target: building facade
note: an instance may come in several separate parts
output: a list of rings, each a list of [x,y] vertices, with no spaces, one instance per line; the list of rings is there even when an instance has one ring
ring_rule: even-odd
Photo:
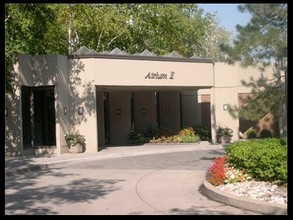
[[[253,124],[246,122],[241,124],[240,120],[234,119],[222,108],[226,104],[233,104],[240,105],[239,96],[249,94],[251,89],[241,86],[241,80],[247,80],[252,76],[256,78],[264,74],[268,77],[272,76],[273,71],[269,69],[261,73],[255,68],[242,69],[239,65],[232,66],[222,63],[215,63],[211,60],[193,57],[185,58],[174,52],[163,57],[158,56],[146,50],[142,53],[133,55],[125,53],[117,48],[110,52],[101,53],[82,47],[71,56],[55,55],[45,55],[35,56],[19,54],[13,72],[15,93],[6,95],[5,138],[5,150],[6,156],[16,156],[34,153],[36,149],[48,153],[62,154],[62,146],[66,146],[65,135],[74,129],[86,137],[86,152],[97,152],[108,144],[115,145],[127,145],[129,132],[133,129],[139,132],[145,132],[148,128],[157,126],[168,128],[175,132],[186,126],[194,126],[202,124],[210,129],[212,136],[212,142],[216,143],[216,129],[218,125],[227,126],[233,129],[234,133],[231,141],[237,141],[239,131],[243,132]],[[263,124],[270,126],[274,122],[270,119]]]

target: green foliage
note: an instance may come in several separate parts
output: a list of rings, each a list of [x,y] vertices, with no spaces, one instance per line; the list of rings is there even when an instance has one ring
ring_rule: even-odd
[[[252,177],[243,170],[240,170],[229,164],[227,160],[227,156],[223,156],[225,157],[220,157],[216,158],[214,162],[210,168],[208,169],[207,176],[207,180],[212,184],[216,186],[223,184],[239,182],[243,182],[248,180]]]
[[[188,127],[188,128],[183,129],[177,134],[173,134],[169,129],[163,128],[157,129],[159,128],[150,128],[143,134],[132,130],[128,137],[130,143],[149,143],[147,142],[154,143],[195,143],[199,141],[200,141],[200,137],[197,135],[195,135],[195,131],[192,127]]]
[[[238,33],[232,45],[221,45],[222,50],[227,53],[227,58],[226,60],[229,64],[239,62],[243,67],[252,66],[258,66],[261,72],[267,66],[275,67],[274,64],[287,49],[287,4],[274,4],[243,4],[238,7],[241,12],[249,12],[252,17],[248,24],[244,26],[237,25],[236,28]],[[242,81],[243,86],[250,87],[252,96],[244,98],[243,103],[246,104],[242,107],[232,106],[228,110],[232,117],[238,117],[242,119],[257,121],[269,112],[272,113],[275,119],[278,120],[281,114],[280,107],[285,100],[285,94],[281,89],[284,83],[281,75],[279,69],[274,69],[274,74],[272,79],[268,79],[263,76],[256,80],[251,78],[249,82]]]
[[[272,138],[272,134],[270,130],[265,128],[261,130],[263,131],[260,132],[260,138]]]
[[[181,136],[193,136],[195,134],[195,130],[191,127],[186,127],[188,128],[181,129],[178,135]]]
[[[73,131],[70,133],[65,135],[65,139],[67,144],[70,148],[70,146],[75,146],[77,144],[81,144],[79,145],[85,146],[86,143],[84,142],[86,141],[83,135],[79,134],[77,131]]]
[[[146,137],[144,134],[137,132],[134,130],[132,130],[130,134],[128,136],[129,143],[132,144],[146,143],[149,142],[150,138]]]
[[[251,179],[251,176],[244,171],[245,170],[240,170],[234,167],[235,166],[228,165],[230,164],[226,162],[225,167],[225,177],[226,177],[224,181],[225,184],[230,183],[243,182]]]
[[[147,130],[147,132],[145,134],[146,137],[154,138],[158,138],[161,137],[166,136],[166,137],[174,135],[174,132],[167,128],[163,127],[157,128],[159,127],[152,127],[154,128],[149,127]]]
[[[159,55],[164,55],[175,50],[180,54],[186,57],[190,57],[194,55],[210,57],[210,52],[206,50],[215,46],[207,46],[210,27],[217,28],[217,24],[211,15],[203,15],[203,10],[199,8],[196,4],[40,4],[34,4],[22,3],[20,4],[5,4],[5,60],[6,82],[6,90],[12,91],[13,83],[10,78],[10,73],[17,53],[21,53],[34,55],[39,54],[50,54],[54,53],[66,55],[76,50],[81,46],[86,46],[91,49],[99,51],[110,51],[117,47],[131,54],[137,53],[147,49]],[[218,36],[226,35],[222,30]]]
[[[24,53],[33,55],[40,54],[45,54],[47,51],[47,40],[45,37],[49,24],[55,21],[55,14],[47,4],[31,4],[23,3],[21,4],[5,4],[5,71],[6,81],[5,85],[6,91],[11,93],[14,92],[13,87],[13,82],[11,78],[12,65],[15,63],[15,55],[18,53]]]
[[[285,139],[269,138],[271,139],[266,139],[250,140],[242,142],[237,142],[228,146],[225,148],[227,155],[228,162],[239,169],[245,170],[254,178],[258,180],[265,181],[274,181],[282,183],[287,183],[287,143]]]
[[[194,130],[192,127],[189,127],[182,129],[179,133],[174,135],[170,134],[160,136],[156,138],[155,137],[149,142],[154,143],[195,143],[199,141],[200,141],[200,137],[194,133],[196,132]]]
[[[246,134],[248,139],[254,139],[258,136],[257,135],[256,131],[252,128],[251,128],[247,130]]]
[[[216,131],[217,137],[224,137],[222,136],[232,137],[233,135],[233,131],[232,129],[228,127],[224,127],[218,126]]]
[[[204,52],[197,55],[204,57],[210,58],[216,62],[224,62],[226,57],[225,54],[226,53],[221,50],[221,45],[224,44],[228,44],[230,41],[230,36],[231,34],[222,27],[219,24],[218,17],[217,19],[216,14],[209,14],[208,12],[207,17],[210,21],[209,23],[205,29],[206,37],[204,43],[203,41]]]
[[[246,26],[237,25],[236,28],[238,33],[232,44],[234,45],[222,45],[222,48],[229,56],[228,62],[233,63],[236,61],[240,61],[243,66],[255,65],[261,63],[265,66],[269,64],[272,60],[271,58],[278,58],[283,48],[287,47],[287,4],[277,4],[274,3],[270,4],[243,4],[238,6],[239,12],[246,12],[250,13],[252,17]]]
[[[204,141],[205,140],[211,140],[211,133],[209,129],[203,125],[201,124],[200,124],[196,126],[195,125],[194,129],[196,133],[200,138],[200,139]]]
[[[285,100],[285,96],[282,90],[283,83],[280,78],[276,76],[274,80],[269,80],[263,76],[258,79],[250,78],[250,82],[242,81],[243,86],[251,88],[251,96],[241,97],[241,101],[245,104],[239,108],[236,106],[229,106],[228,111],[233,118],[238,118],[255,121],[259,120],[268,113],[271,113],[275,119],[279,118],[281,114],[281,110],[280,105]]]
[[[180,139],[180,143],[195,143],[199,141],[200,141],[200,137],[197,135],[191,134],[193,135],[187,136],[181,136]]]

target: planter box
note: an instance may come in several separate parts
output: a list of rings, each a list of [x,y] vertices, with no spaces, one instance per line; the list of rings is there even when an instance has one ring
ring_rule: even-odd
[[[81,145],[79,144],[75,144],[77,145],[71,146],[69,147],[68,152],[73,153],[80,153],[84,152],[84,147]]]
[[[223,136],[219,138],[221,139],[220,140],[222,144],[230,143],[231,138],[228,136]]]

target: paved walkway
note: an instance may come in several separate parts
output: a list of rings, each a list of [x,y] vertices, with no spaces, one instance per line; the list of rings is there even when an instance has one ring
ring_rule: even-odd
[[[219,144],[215,145],[205,141],[195,144],[149,144],[130,146],[119,146],[107,147],[100,151],[96,153],[87,153],[87,152],[75,154],[70,153],[66,153],[58,155],[37,155],[18,157],[9,157],[5,158],[5,172],[6,176],[9,176],[39,169],[46,168],[66,163],[83,160],[97,160],[120,157],[150,154],[171,152],[190,151],[201,149],[207,149],[207,147],[210,149],[223,149],[222,145]]]
[[[122,146],[108,147],[96,153],[88,153],[72,154],[68,153],[59,155],[32,156],[9,158],[5,158],[5,170],[6,178],[17,175],[42,169],[80,161],[84,161],[84,162],[93,160],[96,161],[108,159],[121,158],[129,156],[135,156],[153,154],[177,152],[184,152],[202,150],[214,150],[218,152],[224,152],[222,145],[213,145],[208,142],[202,142],[198,144],[147,144],[139,146]],[[177,175],[187,175],[180,177],[181,181],[185,179],[194,178],[193,181],[202,183],[201,191],[207,196],[219,202],[243,209],[250,207],[250,210],[266,214],[287,214],[287,210],[281,207],[277,207],[263,202],[255,202],[242,198],[238,198],[232,195],[228,195],[218,191],[211,185],[204,180],[204,172],[199,172],[195,175],[196,172],[192,171],[179,172],[176,170]],[[175,175],[168,174],[174,171],[154,172],[147,174],[149,178],[145,178],[136,184],[140,183],[140,191],[137,195],[142,196],[141,200],[146,199],[152,201],[149,205],[153,204],[164,209],[164,204],[160,201],[155,199],[149,192],[150,181],[160,183],[162,179],[168,179]],[[183,203],[186,199],[191,200],[194,198],[191,190],[186,197],[187,198],[181,197]],[[169,187],[167,192],[162,191],[157,193],[166,195],[172,188]],[[176,179],[172,179],[172,186],[176,187]],[[210,203],[206,200],[200,205],[206,206]],[[179,189],[173,189],[178,191],[182,184],[177,181]],[[157,210],[155,213],[160,214],[165,213]],[[216,204],[210,200],[211,207]],[[123,213],[124,210],[119,210],[119,213]],[[191,211],[184,214],[192,214]],[[175,210],[174,213],[178,213],[180,212]],[[134,170],[133,172],[143,172]],[[232,206],[230,209],[230,214],[232,211]],[[135,174],[131,173],[130,177]],[[261,211],[265,209],[265,213]],[[126,188],[129,186],[123,186]],[[160,187],[162,190],[164,187]],[[188,182],[193,182],[189,180]]]

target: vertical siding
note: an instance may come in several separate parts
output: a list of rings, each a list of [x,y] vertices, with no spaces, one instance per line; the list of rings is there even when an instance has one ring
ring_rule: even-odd
[[[201,119],[202,125],[203,125],[209,129],[211,129],[211,108],[210,104],[211,102],[210,95],[201,95],[201,104],[200,102],[201,108]]]
[[[128,135],[130,134],[131,130],[131,109],[130,96],[130,92],[110,92],[109,95],[110,127],[110,136],[111,144],[127,144],[128,142]],[[121,110],[121,114],[117,116],[116,112],[117,108]]]
[[[156,107],[155,92],[150,91],[152,92],[135,92],[134,95],[134,112],[135,130],[139,132],[146,132],[149,126],[150,127],[155,127],[156,125]],[[143,114],[142,110],[143,108],[147,111]]]
[[[233,119],[230,114],[226,111],[223,110],[223,106],[224,104],[228,104],[237,105],[238,101],[238,92],[237,87],[224,87],[220,88],[215,88],[215,108],[216,122],[217,126],[228,127],[232,129],[233,129],[234,133],[233,134],[232,141],[235,141],[239,139],[238,133],[239,129],[239,120],[237,119]]]
[[[179,132],[181,127],[180,116],[180,93],[178,92],[160,92],[159,94],[160,114],[160,123],[161,127],[164,127],[170,129],[174,132]],[[169,107],[170,111],[168,114],[166,111],[166,107]]]
[[[182,109],[181,107],[182,113],[182,127],[193,126],[195,126],[199,124],[201,120],[200,119],[200,111],[197,96],[197,91],[184,91],[182,92],[181,93],[181,99]]]

